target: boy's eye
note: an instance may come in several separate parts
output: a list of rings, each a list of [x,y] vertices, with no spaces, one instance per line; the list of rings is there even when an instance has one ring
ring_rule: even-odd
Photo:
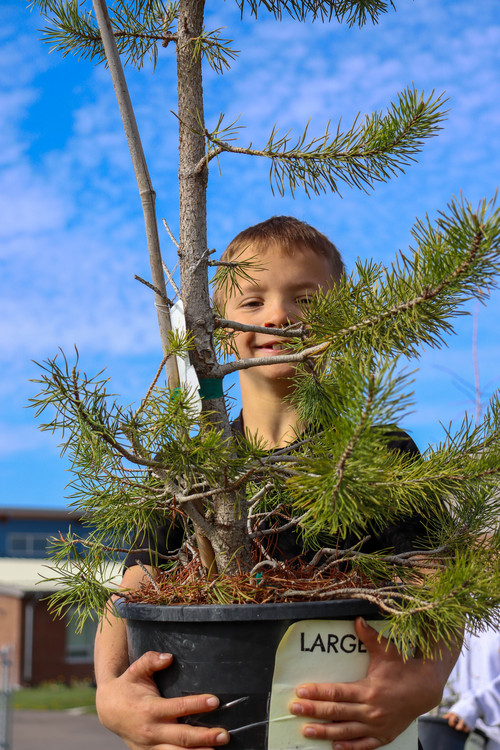
[[[262,303],[258,300],[249,300],[242,302],[241,306],[244,307],[257,307],[261,305]]]

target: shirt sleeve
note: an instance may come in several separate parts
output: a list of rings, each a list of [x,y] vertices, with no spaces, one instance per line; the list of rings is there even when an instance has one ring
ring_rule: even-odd
[[[491,681],[484,687],[476,691],[470,691],[464,694],[448,711],[455,713],[459,716],[473,729],[481,718],[485,724],[489,726],[500,726],[500,674],[495,679]]]

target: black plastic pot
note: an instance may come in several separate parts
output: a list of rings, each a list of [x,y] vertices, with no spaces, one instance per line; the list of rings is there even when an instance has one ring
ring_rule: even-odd
[[[459,731],[449,726],[447,721],[441,717],[431,716],[421,716],[418,721],[418,736],[423,750],[463,750],[466,741],[469,735],[467,733]]]
[[[121,615],[126,618],[131,659],[136,659],[148,650],[172,653],[175,657],[173,665],[155,676],[161,694],[165,697],[202,693],[213,693],[219,697],[222,706],[212,713],[189,717],[185,720],[191,724],[227,728],[231,734],[230,750],[265,750],[268,746],[268,714],[277,648],[293,623],[314,621],[351,620],[360,615],[371,620],[381,619],[377,608],[366,602],[358,600],[338,601],[254,605],[160,606],[119,602],[118,607]],[[310,651],[315,647],[322,648],[327,657],[329,652],[365,650],[353,634],[312,643],[299,640],[299,650]],[[308,682],[308,675],[304,674],[300,682]]]

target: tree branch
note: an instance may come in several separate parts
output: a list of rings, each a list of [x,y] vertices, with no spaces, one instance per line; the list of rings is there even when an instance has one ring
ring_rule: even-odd
[[[221,129],[221,118],[214,132],[204,131],[207,142],[213,145],[197,163],[196,171],[201,173],[212,159],[224,152],[262,157],[271,159],[271,182],[275,184],[281,196],[285,193],[284,183],[287,178],[292,195],[297,185],[302,186],[306,193],[339,192],[337,181],[366,190],[366,186],[371,187],[374,181],[385,181],[393,174],[403,171],[403,167],[416,158],[412,155],[420,150],[423,138],[432,136],[440,129],[439,125],[446,113],[439,111],[443,102],[440,97],[432,101],[433,94],[426,100],[413,89],[408,89],[399,95],[398,104],[393,103],[384,117],[377,113],[367,116],[364,124],[358,126],[357,117],[348,132],[341,132],[339,123],[336,133],[331,138],[328,125],[324,134],[306,141],[307,127],[290,149],[290,132],[280,137],[274,127],[265,148],[239,147],[218,138],[221,133],[232,134],[232,127]]]
[[[155,375],[153,380],[148,389],[138,408],[134,414],[134,421],[139,414],[143,409],[149,398],[157,382],[166,363],[168,358],[171,355],[166,355],[162,360]]]
[[[467,256],[459,266],[448,276],[443,279],[440,284],[432,288],[426,287],[420,295],[405,301],[371,317],[364,319],[358,323],[338,331],[337,337],[347,337],[361,329],[371,327],[384,320],[390,319],[395,317],[401,313],[416,308],[421,304],[428,302],[434,299],[446,288],[466,272],[473,262],[478,252],[481,240],[485,234],[481,229],[476,232],[470,251]]]
[[[178,250],[180,246],[179,243],[171,231],[169,226],[165,219],[163,217],[162,221],[165,228],[172,242]]]
[[[330,346],[330,342],[325,342],[320,344],[313,346],[296,353],[272,356],[268,357],[262,357],[243,359],[227,363],[220,365],[219,370],[222,377],[234,372],[241,370],[264,365],[269,365],[285,363],[303,362],[307,359],[323,352]]]
[[[173,306],[173,302],[169,299],[167,295],[165,294],[153,284],[144,279],[136,274],[135,274],[133,279],[137,280],[152,290],[166,302],[169,307]]]
[[[216,328],[233,329],[237,331],[262,333],[267,335],[271,335],[292,338],[305,338],[307,335],[307,328],[301,324],[299,328],[295,323],[294,327],[280,328],[275,328],[251,325],[216,317],[215,320],[215,324]]]
[[[439,284],[432,288],[427,287],[418,295],[412,298],[370,317],[364,319],[358,323],[338,331],[332,339],[347,338],[361,330],[372,327],[385,320],[391,319],[402,313],[415,308],[434,299],[461,276],[465,274],[474,261],[479,249],[481,241],[484,236],[482,229],[477,229],[469,252],[466,257],[454,271],[443,279]],[[221,365],[220,369],[222,376],[241,370],[257,366],[285,363],[302,362],[323,352],[330,346],[332,342],[326,341],[295,353],[272,356],[238,360]]]
[[[167,46],[168,42],[177,42],[177,36],[175,33],[159,34],[146,33],[127,31],[117,31],[113,30],[113,35],[115,39],[142,39],[150,41],[167,42],[162,46]],[[100,34],[85,34],[81,33],[80,36],[81,40],[96,43],[102,42],[102,38]],[[73,32],[73,36],[77,36],[74,30]]]
[[[189,502],[184,507],[186,513],[193,522],[195,529],[199,529],[203,535],[210,543],[214,540],[216,533],[214,526],[209,522],[196,506],[195,502]],[[200,551],[200,556],[205,567],[210,567],[210,563],[204,560]],[[213,548],[211,551],[213,557]],[[199,539],[197,539],[198,543],[199,545]]]

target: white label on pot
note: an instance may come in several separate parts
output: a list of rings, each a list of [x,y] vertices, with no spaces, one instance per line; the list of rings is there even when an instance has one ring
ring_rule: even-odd
[[[176,360],[179,376],[180,385],[187,389],[192,399],[192,407],[196,415],[199,414],[202,408],[199,392],[199,381],[194,367],[190,362],[188,355],[181,357],[176,355]],[[172,329],[184,333],[186,332],[186,324],[182,300],[178,300],[170,309],[170,317]]]
[[[269,713],[268,750],[331,750],[332,744],[330,740],[307,739],[302,734],[302,727],[315,720],[294,716],[289,711],[289,705],[296,697],[295,689],[305,682],[351,682],[365,677],[369,663],[369,656],[364,646],[355,633],[353,620],[306,620],[295,623],[287,630],[278,647],[276,654]],[[383,747],[392,750],[418,750],[417,724],[415,720],[396,740]],[[383,621],[370,621],[369,624],[379,630],[383,627]]]

